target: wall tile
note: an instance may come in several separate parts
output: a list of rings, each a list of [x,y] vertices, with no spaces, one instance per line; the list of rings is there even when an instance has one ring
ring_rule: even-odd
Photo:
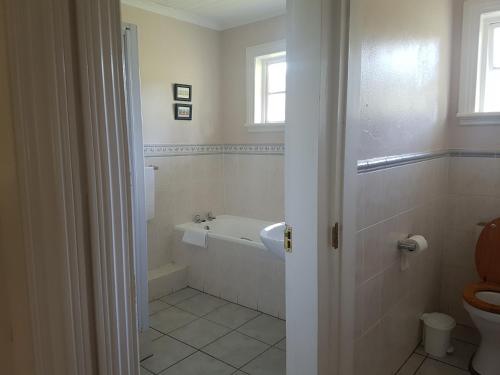
[[[446,158],[432,160],[358,175],[358,203],[365,206],[358,207],[357,266],[356,320],[355,331],[360,352],[356,352],[357,372],[388,374],[397,370],[411,353],[420,340],[420,315],[425,312],[438,310],[440,302],[441,265],[445,240],[444,219],[448,202],[446,198],[448,178],[448,163]],[[408,270],[401,271],[401,253],[397,248],[397,241],[406,238],[410,234],[423,234],[428,240],[430,249],[409,257],[410,266]],[[385,349],[378,353],[375,344]],[[374,331],[381,336],[375,337]]]

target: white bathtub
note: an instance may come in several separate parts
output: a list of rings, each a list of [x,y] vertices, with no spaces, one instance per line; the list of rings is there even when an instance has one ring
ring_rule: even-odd
[[[260,239],[259,234],[261,229],[273,223],[248,218],[225,215],[220,215],[214,221],[197,224],[188,223],[177,225],[174,248],[174,262],[179,264],[188,266],[188,282],[189,286],[242,305],[255,309],[280,318],[285,318],[285,265],[283,261],[275,257],[265,248]],[[188,228],[206,229],[208,233],[208,248],[202,248],[182,243],[182,234]]]

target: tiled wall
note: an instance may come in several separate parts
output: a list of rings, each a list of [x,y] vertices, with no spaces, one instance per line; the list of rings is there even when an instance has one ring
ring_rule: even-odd
[[[209,211],[216,215],[227,214],[271,221],[282,221],[284,217],[284,187],[283,156],[281,152],[266,154],[239,153],[232,150],[227,155],[220,151],[209,151],[211,154],[158,155],[146,157],[146,165],[155,165],[159,167],[155,181],[155,218],[148,223],[149,270],[173,261],[172,254],[175,225],[191,221],[195,214],[205,215]],[[217,150],[223,150],[223,146],[218,146]]]
[[[356,374],[376,374],[387,375],[395,372],[412,352],[418,343],[420,335],[420,315],[424,312],[439,309],[441,270],[441,260],[444,238],[443,228],[445,219],[448,169],[448,158],[444,157],[397,167],[359,174],[358,207],[358,239],[356,308]],[[429,249],[410,258],[410,268],[404,272],[400,267],[400,254],[396,246],[398,239],[403,239],[409,234],[422,234],[429,240]]]
[[[225,213],[233,215],[253,218],[276,222],[284,220],[284,159],[282,155],[253,155],[229,154],[224,156],[224,201]]]
[[[155,174],[155,217],[148,222],[148,229],[149,269],[153,269],[172,261],[172,250],[174,230],[175,225],[190,221],[195,213],[204,214],[211,211],[216,215],[224,212],[223,154],[213,154],[211,155],[197,155],[150,157],[146,158],[146,165],[155,165],[159,167]]]
[[[441,303],[443,311],[453,316],[461,324],[473,325],[462,305],[462,294],[464,287],[468,284],[479,280],[475,267],[475,261],[474,256],[477,237],[476,224],[480,222],[487,222],[500,216],[500,158],[491,156],[492,157],[450,157],[449,190],[448,205],[445,228],[446,238],[443,262],[442,288]]]

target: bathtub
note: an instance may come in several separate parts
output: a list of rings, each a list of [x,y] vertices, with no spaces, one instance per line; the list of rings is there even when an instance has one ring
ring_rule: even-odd
[[[285,265],[284,261],[272,255],[261,242],[259,234],[262,229],[273,223],[265,221],[228,215],[219,215],[215,220],[198,224],[192,222],[176,225],[173,254],[174,262],[187,267],[188,271],[188,285],[212,295],[240,304],[280,318],[285,318]],[[182,241],[183,232],[190,228],[206,230],[208,234],[208,248],[203,248],[187,244]]]

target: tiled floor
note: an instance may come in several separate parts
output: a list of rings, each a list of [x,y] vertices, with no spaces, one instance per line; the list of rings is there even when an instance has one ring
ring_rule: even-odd
[[[147,333],[153,341],[153,356],[141,362],[141,375],[159,374],[164,375],[223,375],[227,374],[272,375],[285,375],[286,342],[285,337],[285,321],[270,316],[189,288],[186,288],[150,303],[150,329]]]
[[[399,371],[396,375],[466,375],[471,373],[468,371],[470,361],[477,348],[478,340],[477,334],[471,329],[464,326],[457,326],[454,332],[452,343],[455,350],[453,354],[448,355],[444,358],[435,358],[426,354],[423,347],[419,346]]]

